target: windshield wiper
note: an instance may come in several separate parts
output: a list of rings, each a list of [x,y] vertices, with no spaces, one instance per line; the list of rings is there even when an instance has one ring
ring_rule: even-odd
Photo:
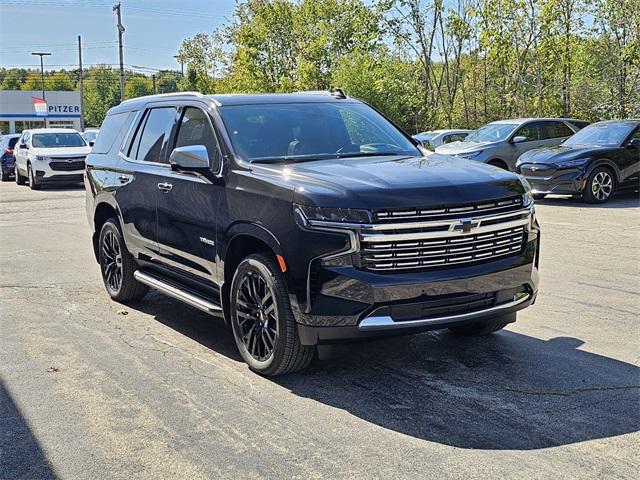
[[[355,153],[338,154],[336,158],[340,159],[345,158],[365,157],[380,156],[399,156],[406,155],[405,153],[395,152],[353,152]]]

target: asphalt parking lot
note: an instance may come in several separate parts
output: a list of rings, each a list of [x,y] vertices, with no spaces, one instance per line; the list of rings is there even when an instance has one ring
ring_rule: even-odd
[[[237,354],[233,340],[220,321],[153,292],[141,303],[124,306],[108,300],[91,249],[82,189],[36,190],[0,183],[0,479],[95,478],[444,478],[635,478],[640,467],[640,341],[638,324],[640,308],[640,207],[637,194],[619,196],[605,206],[589,206],[567,198],[542,201],[536,208],[542,228],[541,289],[536,306],[521,312],[518,322],[498,334],[484,339],[460,339],[445,333],[431,333],[354,346],[338,358],[312,365],[305,373],[267,380],[250,372]]]

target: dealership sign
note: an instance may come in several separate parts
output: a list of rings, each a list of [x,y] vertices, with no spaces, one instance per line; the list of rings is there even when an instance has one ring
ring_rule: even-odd
[[[47,116],[48,112],[46,100],[40,98],[34,97],[32,97],[33,104],[35,109],[36,115],[41,116]]]

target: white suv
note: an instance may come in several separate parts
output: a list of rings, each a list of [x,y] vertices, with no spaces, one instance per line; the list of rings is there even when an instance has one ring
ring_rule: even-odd
[[[41,129],[24,130],[14,149],[15,165],[15,180],[18,185],[22,185],[28,180],[29,187],[34,190],[39,189],[42,184],[49,183],[59,183],[82,182],[86,156],[90,153],[91,149],[82,137],[76,130],[59,128],[45,128]]]

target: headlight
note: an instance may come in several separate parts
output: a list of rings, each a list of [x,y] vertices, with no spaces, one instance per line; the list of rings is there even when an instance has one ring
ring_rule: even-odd
[[[342,223],[351,223],[366,224],[371,223],[371,216],[369,211],[358,209],[321,207],[301,205],[297,205],[297,206],[308,220],[313,220]]]
[[[482,153],[484,151],[480,150],[478,151],[463,153],[459,154],[458,156],[465,158],[472,158],[476,157]]]
[[[557,165],[561,167],[575,167],[584,165],[587,162],[588,158],[582,158],[578,159],[564,161],[556,162]]]
[[[534,201],[533,199],[532,192],[532,188],[528,181],[524,178],[525,177],[520,176],[520,180],[525,190],[525,192],[522,196],[522,203],[524,207],[528,207],[532,205]]]
[[[50,161],[51,159],[50,157],[46,156],[37,155],[36,158],[37,161]]]

